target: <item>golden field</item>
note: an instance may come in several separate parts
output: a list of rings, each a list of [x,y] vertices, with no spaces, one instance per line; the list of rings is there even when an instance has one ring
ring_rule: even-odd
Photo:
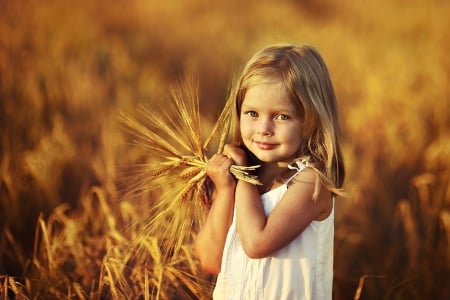
[[[119,0],[115,1],[0,0],[0,299],[208,299],[214,278],[201,272],[193,251],[190,237],[168,260],[164,255],[164,235],[146,234],[146,224],[154,217],[148,213],[158,200],[159,192],[153,191],[133,196],[124,192],[133,178],[128,176],[133,165],[152,162],[152,153],[133,143],[133,137],[119,125],[119,112],[136,115],[141,105],[164,105],[170,96],[169,88],[187,72],[198,75],[202,130],[208,134],[223,107],[230,79],[258,48],[277,42],[313,44],[323,55],[330,69],[340,107],[347,172],[345,187],[350,197],[336,200],[334,299],[450,299],[450,78],[449,1],[368,0],[244,1]]]

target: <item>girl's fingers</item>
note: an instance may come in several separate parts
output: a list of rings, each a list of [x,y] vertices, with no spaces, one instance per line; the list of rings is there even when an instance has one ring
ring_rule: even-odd
[[[236,182],[230,171],[230,168],[233,163],[233,161],[229,158],[224,155],[220,154],[216,154],[211,157],[207,166],[206,171],[209,177],[216,186],[217,187],[229,187]]]
[[[223,154],[232,159],[233,163],[240,165],[246,165],[247,163],[247,159],[246,154],[243,149],[235,145],[225,144]]]
[[[229,167],[234,164],[241,165],[247,165],[247,157],[245,152],[243,149],[236,145],[226,144],[224,148],[222,153],[214,154],[210,160],[210,163],[215,163],[213,164],[220,163],[226,163]]]
[[[233,163],[232,159],[231,159],[224,155],[220,154],[214,154],[210,160],[208,164],[208,166],[210,169],[215,168],[226,169],[228,170],[231,166]]]

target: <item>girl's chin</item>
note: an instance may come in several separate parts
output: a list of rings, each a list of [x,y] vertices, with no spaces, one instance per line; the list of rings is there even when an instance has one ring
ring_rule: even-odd
[[[250,155],[249,157],[249,161],[253,164],[263,163],[268,164],[272,163],[281,166],[286,166],[291,163],[295,158],[296,157],[291,157],[287,159],[279,158],[281,157],[276,157],[272,155],[256,153],[252,153],[250,158]]]
[[[246,147],[245,149],[247,154],[248,160],[250,165],[256,165],[262,163],[275,163],[280,164],[278,163],[283,163],[288,160],[286,160],[281,158],[273,155],[267,151],[263,151],[259,149],[250,149]],[[291,162],[290,161],[285,163],[287,164]]]

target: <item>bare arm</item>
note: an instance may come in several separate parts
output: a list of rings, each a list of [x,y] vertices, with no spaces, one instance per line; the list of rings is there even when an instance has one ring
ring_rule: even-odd
[[[316,173],[311,170],[304,170],[297,175],[293,184],[291,184],[282,199],[268,216],[265,215],[259,193],[255,187],[245,182],[239,181],[236,188],[236,216],[237,228],[241,242],[246,253],[249,257],[256,258],[261,258],[266,257],[290,243],[295,238],[314,220],[320,220],[326,218],[332,210],[332,202],[331,193],[323,188],[315,202],[312,198]]]
[[[232,220],[233,215],[236,181],[228,171],[233,161],[224,155],[218,154],[212,157],[208,165],[207,170],[208,175],[213,182],[215,187],[211,207],[205,222],[196,239],[195,244],[195,249],[200,260],[203,269],[210,273],[216,274],[220,272],[222,256],[228,230]]]

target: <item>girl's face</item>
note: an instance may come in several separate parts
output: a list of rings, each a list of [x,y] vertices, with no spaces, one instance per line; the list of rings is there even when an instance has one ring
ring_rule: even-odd
[[[297,112],[293,104],[281,82],[275,83],[266,83],[253,86],[248,89],[246,93],[241,107],[240,124],[240,129],[243,142],[246,147],[260,160],[267,163],[290,163],[293,159],[297,157],[301,142],[300,138],[301,128],[301,121]]]

